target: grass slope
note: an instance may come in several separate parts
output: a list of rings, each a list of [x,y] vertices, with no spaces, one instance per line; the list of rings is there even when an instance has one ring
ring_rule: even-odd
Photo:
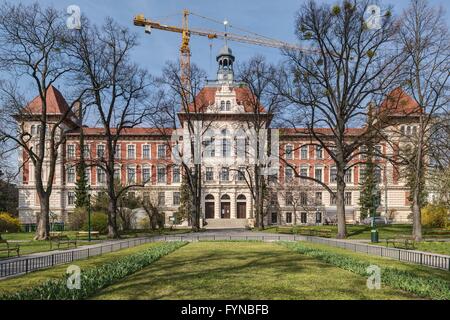
[[[101,291],[93,298],[100,299],[417,299],[413,295],[386,287],[379,290],[369,290],[366,286],[366,278],[356,275],[351,272],[334,267],[304,255],[300,255],[276,244],[257,242],[201,242],[190,244],[162,258],[148,267]]]

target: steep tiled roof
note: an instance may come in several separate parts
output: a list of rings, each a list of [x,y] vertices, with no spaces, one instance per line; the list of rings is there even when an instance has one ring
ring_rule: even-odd
[[[200,113],[205,111],[207,107],[215,103],[215,97],[218,90],[220,89],[216,87],[203,87],[195,98],[195,103],[191,103],[188,107],[189,112],[196,112]],[[254,112],[255,98],[251,91],[248,87],[235,87],[231,89],[235,92],[236,96],[237,103],[244,106],[244,110],[249,113]],[[265,112],[263,105],[259,105],[259,112]]]
[[[61,92],[51,85],[47,89],[46,101],[47,109],[47,115],[61,115],[66,113],[69,107]],[[25,107],[23,113],[28,114],[42,114],[42,105],[40,96],[37,96],[29,103]],[[74,115],[71,113],[72,117]]]
[[[398,87],[389,93],[384,101],[380,104],[380,112],[394,116],[403,116],[417,114],[420,112],[420,108],[417,102],[402,89],[403,88]]]

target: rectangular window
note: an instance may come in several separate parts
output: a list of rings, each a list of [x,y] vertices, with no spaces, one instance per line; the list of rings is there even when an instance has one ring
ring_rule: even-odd
[[[180,205],[180,192],[173,192],[173,205],[175,206]]]
[[[247,139],[243,139],[241,138],[236,140],[236,156],[242,159],[246,157],[248,152],[248,143]]]
[[[150,159],[150,145],[143,145],[142,156],[143,159]]]
[[[172,169],[173,173],[172,182],[175,183],[179,183],[181,181],[180,168],[179,166],[174,165]]]
[[[286,223],[292,223],[292,212],[287,212],[286,215]]]
[[[229,179],[229,171],[228,167],[225,167],[221,169],[220,178],[221,181],[228,181]]]
[[[165,159],[166,157],[166,145],[158,145],[157,154],[158,159]]]
[[[134,167],[128,167],[127,172],[127,179],[128,183],[133,183],[135,182],[135,178],[136,170]]]
[[[157,172],[157,179],[158,183],[165,183],[166,179],[166,168],[164,167],[158,167]]]
[[[245,181],[245,167],[239,167],[239,170],[237,176],[237,180],[240,181]]]
[[[142,170],[142,182],[145,183],[149,183],[150,181],[151,176],[151,172],[150,167],[143,167]]]
[[[293,158],[293,146],[291,145],[286,145],[285,152],[285,158],[288,160],[292,160]]]
[[[382,151],[382,146],[378,145],[377,144],[374,148],[375,160],[379,160],[381,159]]]
[[[316,146],[316,159],[323,159],[323,150],[321,146]]]
[[[206,173],[205,178],[206,176],[206,181],[213,181],[214,179],[213,168],[211,167],[206,167]]]
[[[300,170],[300,176],[307,177],[308,175],[308,168],[306,167],[301,167]]]
[[[90,173],[90,168],[86,168],[85,171],[85,178],[88,184],[92,183],[91,182],[90,175],[91,171]]]
[[[345,182],[348,183],[352,183],[352,169],[348,169],[345,174],[344,179]]]
[[[307,222],[307,213],[305,212],[301,212],[300,217],[301,223],[306,224]]]
[[[292,206],[293,204],[293,196],[292,192],[286,192],[286,197],[285,202],[286,200],[286,206]]]
[[[73,192],[68,192],[67,195],[67,205],[72,206],[70,205],[74,205],[75,201],[75,193]]]
[[[278,219],[276,218],[278,218],[278,214],[275,212],[274,211],[271,215],[271,222],[272,224],[276,224]]]
[[[333,194],[331,194],[330,197],[330,205],[336,205],[336,196]]]
[[[135,145],[128,145],[127,148],[127,159],[135,159]]]
[[[83,148],[83,154],[85,158],[89,158],[90,156],[90,149],[89,145],[84,145]]]
[[[75,158],[75,145],[71,144],[67,146],[67,157],[68,159],[72,159]]]
[[[115,152],[114,155],[115,159],[120,159],[121,155],[120,149],[121,151],[120,144],[116,144],[115,148]]]
[[[116,182],[120,182],[121,180],[121,169],[119,168],[115,168],[114,173],[114,179]]]
[[[315,195],[315,204],[317,205],[321,205],[322,203],[322,192],[316,192]]]
[[[377,184],[381,183],[382,179],[381,172],[381,168],[379,166],[375,166],[374,169],[374,178]]]
[[[146,204],[150,203],[150,193],[148,192],[143,192],[143,202]]]
[[[366,166],[363,164],[362,163],[359,167],[359,182],[361,182],[365,180],[366,172]]]
[[[308,159],[308,147],[309,146],[305,145],[301,147],[301,159],[304,160]]]
[[[74,183],[75,181],[75,168],[73,167],[71,167],[67,169],[67,182],[70,183]]]
[[[215,142],[213,138],[209,138],[204,141],[205,146],[205,156],[208,157],[215,157]]]
[[[365,160],[367,157],[367,155],[368,149],[366,145],[362,145],[360,148],[360,158],[361,160]]]
[[[97,145],[97,157],[99,158],[103,158],[105,153],[105,145]]]
[[[286,167],[285,170],[285,178],[286,182],[291,182],[293,179],[293,169],[290,167]]]
[[[97,168],[97,183],[100,184],[104,184],[106,181],[106,175],[105,171],[102,168],[98,167]]]
[[[222,156],[225,158],[227,158],[231,156],[231,144],[229,140],[225,138],[223,138],[222,141]]]
[[[322,173],[323,169],[321,168],[315,168],[315,179],[322,182]]]
[[[345,192],[345,205],[351,205],[352,203],[352,192]]]
[[[333,167],[330,167],[330,183],[336,183],[337,181],[337,169],[334,165]]]
[[[303,205],[307,205],[308,199],[307,193],[305,192],[301,192],[300,195],[300,204]]]
[[[165,206],[165,192],[158,192],[158,205],[161,206]]]

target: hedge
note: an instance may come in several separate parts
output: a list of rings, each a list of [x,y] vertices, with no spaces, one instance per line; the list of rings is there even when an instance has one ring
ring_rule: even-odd
[[[30,289],[26,289],[15,293],[0,295],[0,300],[73,300],[86,299],[99,291],[123,278],[136,272],[147,266],[161,257],[168,254],[185,245],[187,242],[166,242],[154,247],[149,248],[141,252],[123,257],[98,267],[91,268],[81,272],[81,284],[80,289],[68,289],[67,284],[68,274],[60,279],[47,281]]]
[[[450,299],[450,282],[437,278],[425,278],[418,276],[412,272],[391,267],[383,267],[382,272],[381,281],[388,286],[410,292],[419,296],[439,300],[446,300]],[[366,270],[369,266],[373,264],[365,260],[359,259],[317,248],[312,248],[305,246],[300,243],[282,242],[283,245],[294,251],[317,259],[341,268],[355,273],[365,277],[369,276]]]
[[[11,232],[19,232],[20,230],[20,223],[18,218],[12,217],[9,213],[5,212],[0,212],[0,233]]]

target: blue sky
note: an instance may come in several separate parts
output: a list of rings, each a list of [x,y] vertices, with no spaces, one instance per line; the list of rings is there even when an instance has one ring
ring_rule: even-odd
[[[151,18],[166,24],[181,25],[181,13],[184,8],[201,15],[221,21],[227,19],[231,25],[284,41],[295,43],[296,39],[294,33],[294,15],[304,0],[225,0],[221,1],[211,0],[38,0],[43,5],[52,5],[64,11],[71,4],[78,5],[83,13],[93,21],[100,23],[108,16],[112,17],[122,25],[126,25],[138,32],[140,39],[140,46],[133,54],[135,59],[142,67],[146,68],[153,74],[158,75],[166,61],[178,59],[181,35],[176,33],[154,30],[151,35],[145,35],[143,28],[135,27],[132,22],[133,16],[139,13],[144,13],[146,17]],[[216,68],[215,57],[218,51],[223,44],[222,40],[208,40],[207,38],[193,36],[191,40],[192,61],[208,72],[209,78],[214,77]],[[261,54],[271,61],[278,61],[281,57],[280,52],[276,49],[232,42],[230,45],[238,61],[244,61],[256,54]],[[210,22],[195,16],[190,16],[190,27],[208,28],[223,31],[223,25]],[[408,4],[409,0],[383,0],[383,4],[393,4],[396,12],[401,12]],[[431,0],[431,4],[450,8],[447,0]],[[30,0],[21,0],[25,5],[34,2]]]

